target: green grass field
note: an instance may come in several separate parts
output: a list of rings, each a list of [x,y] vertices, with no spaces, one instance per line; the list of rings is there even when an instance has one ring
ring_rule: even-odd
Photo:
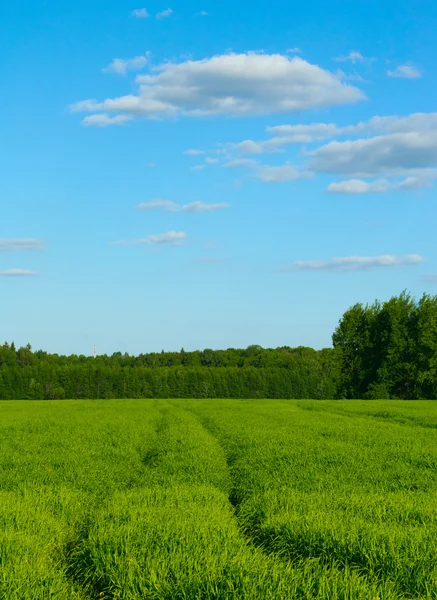
[[[437,598],[437,404],[432,402],[366,401],[252,401],[221,400],[175,401],[108,401],[0,402],[0,600],[84,599],[117,600],[162,599],[313,599],[386,600]]]

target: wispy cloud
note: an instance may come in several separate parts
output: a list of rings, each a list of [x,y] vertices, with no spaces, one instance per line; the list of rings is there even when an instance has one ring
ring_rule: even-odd
[[[197,201],[183,205],[178,205],[177,203],[167,200],[158,199],[147,202],[138,204],[135,208],[142,210],[149,210],[160,209],[169,212],[196,213],[213,212],[231,206],[227,203],[204,203],[200,201]]]
[[[260,154],[267,151],[266,144],[268,142],[260,142],[252,140],[244,140],[237,143],[232,143],[228,144],[229,150],[235,150],[237,153],[245,155],[256,154]]]
[[[28,238],[0,238],[0,252],[25,251],[40,251],[45,249],[44,241],[40,239]]]
[[[421,281],[424,283],[435,285],[437,285],[437,273],[427,273],[429,274],[425,274],[421,277]]]
[[[153,200],[146,202],[138,204],[135,208],[142,210],[148,210],[161,209],[169,212],[173,212],[179,210],[179,205],[169,200],[163,199],[153,199]]]
[[[328,193],[355,194],[383,193],[392,190],[416,190],[424,188],[429,188],[433,186],[433,179],[430,174],[429,176],[412,177],[408,177],[399,181],[389,181],[383,178],[375,181],[367,181],[359,179],[352,179],[329,184],[326,190]],[[437,177],[437,172],[434,176]]]
[[[287,49],[287,51],[286,52],[290,54],[297,54],[301,55],[303,54],[302,50],[298,47],[294,47]]]
[[[295,261],[289,266],[280,271],[290,273],[304,270],[315,271],[347,272],[356,271],[363,271],[380,268],[414,265],[424,262],[423,256],[414,254],[405,256],[389,255],[383,255],[371,257],[361,256],[340,257],[326,260]]]
[[[276,137],[283,137],[297,143],[300,142],[304,143],[319,140],[338,135],[351,132],[351,127],[339,128],[335,123],[312,123],[307,125],[282,125],[266,128],[267,132]]]
[[[99,113],[87,116],[82,120],[82,124],[86,126],[105,127],[115,125],[122,125],[132,120],[132,117],[128,115],[120,115],[110,116],[105,113]]]
[[[147,237],[148,238],[129,240],[120,240],[112,243],[111,245],[117,246],[119,245],[126,246],[149,245],[169,245],[176,246],[181,244],[186,237],[186,232],[171,231],[161,234],[153,234]]]
[[[156,14],[156,18],[159,20],[170,17],[173,13],[173,10],[170,8],[168,8]]]
[[[199,171],[205,169],[205,165],[195,165],[189,168],[191,169],[189,170],[194,171]]]
[[[366,125],[362,123],[352,126],[339,127],[333,123],[314,123],[306,125],[282,125],[271,127],[267,127],[266,130],[272,137],[266,140],[256,141],[250,139],[235,143],[221,144],[223,150],[228,153],[233,151],[239,154],[246,155],[252,155],[284,151],[285,147],[294,144],[305,144],[329,138],[354,134],[365,129]]]
[[[225,208],[227,208],[231,205],[225,202],[221,203],[213,203],[209,204],[200,202],[201,201],[197,201],[181,206],[180,212],[191,213],[216,212],[215,211]]]
[[[214,158],[209,157],[205,158],[205,162],[210,165],[216,164],[220,162],[218,158]]]
[[[337,77],[341,80],[348,81],[361,82],[365,82],[366,80],[359,74],[354,70],[353,73],[345,73],[342,69],[338,69],[336,72]]]
[[[8,270],[0,270],[0,276],[9,277],[20,277],[37,276],[38,274],[37,272],[24,269],[10,269]]]
[[[253,177],[265,183],[279,183],[289,181],[294,181],[300,179],[307,179],[313,175],[310,172],[296,169],[293,165],[287,163],[280,165],[264,165],[253,159],[243,158],[232,160],[222,164],[222,168],[228,169],[245,168],[250,170]]]
[[[247,168],[255,168],[258,166],[258,162],[252,159],[246,158],[238,158],[240,159],[235,159],[227,162],[222,165],[222,167],[226,169]]]
[[[206,153],[204,150],[194,149],[188,149],[183,152],[184,155],[192,156],[196,156],[203,155]]]
[[[388,76],[394,78],[417,79],[422,77],[421,72],[415,67],[411,65],[405,64],[404,65],[400,65],[396,67],[393,71],[388,70],[387,73]]]
[[[142,19],[149,17],[150,15],[147,10],[146,8],[139,8],[141,9],[136,9],[131,12],[131,15],[137,18]]]
[[[268,183],[272,183],[290,181],[299,179],[302,175],[291,165],[286,164],[279,166],[259,166],[256,171],[256,177],[262,181]]]
[[[203,10],[201,11],[200,11],[199,15],[202,16],[207,16],[210,14],[207,11]]]
[[[352,62],[350,63],[355,64],[358,62],[364,62],[373,60],[375,59],[369,59],[364,57],[360,52],[353,50],[351,51],[350,51],[348,55],[336,57],[333,60],[337,62]]]
[[[381,179],[373,182],[369,182],[358,179],[353,179],[344,181],[332,183],[327,187],[327,192],[330,193],[353,194],[358,194],[379,193],[388,191],[390,188],[390,183],[385,179]]]
[[[433,187],[433,183],[435,178],[437,178],[437,171],[432,171],[426,174],[420,176],[412,177],[407,177],[401,181],[396,185],[397,189],[404,190],[415,190],[425,188],[429,188]]]
[[[144,55],[138,56],[128,59],[124,59],[116,58],[108,65],[102,69],[103,72],[108,73],[113,73],[121,75],[126,75],[130,71],[137,71],[142,69],[147,64],[148,60],[148,54]]]

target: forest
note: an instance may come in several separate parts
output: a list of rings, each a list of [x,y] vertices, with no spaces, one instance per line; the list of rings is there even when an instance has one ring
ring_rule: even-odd
[[[366,305],[358,303],[345,312],[332,336],[333,347],[317,350],[307,347],[266,349],[256,345],[243,349],[211,350],[150,353],[132,356],[118,352],[108,356],[61,355],[32,350],[30,346],[16,348],[13,342],[0,345],[0,399],[54,399],[75,398],[79,399],[142,398],[248,398],[343,399],[362,398],[437,399],[437,296],[423,295],[418,301],[405,291],[387,301]]]

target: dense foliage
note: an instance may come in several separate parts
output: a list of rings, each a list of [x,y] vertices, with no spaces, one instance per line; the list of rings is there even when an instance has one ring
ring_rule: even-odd
[[[335,395],[334,370],[334,358],[332,349],[317,351],[306,347],[293,348],[264,349],[258,346],[251,346],[244,350],[231,349],[220,351],[209,350],[190,352],[167,352],[143,354],[136,357],[126,354],[116,353],[111,356],[102,355],[95,358],[83,356],[61,356],[40,351],[32,352],[30,346],[18,349],[7,343],[0,347],[0,399],[125,398],[186,398],[191,397],[250,398],[331,398]]]
[[[376,302],[372,305],[357,304],[346,311],[333,336],[333,343],[340,370],[337,396],[345,398],[364,398],[437,399],[437,296],[424,295],[418,302],[405,292],[383,303]]]

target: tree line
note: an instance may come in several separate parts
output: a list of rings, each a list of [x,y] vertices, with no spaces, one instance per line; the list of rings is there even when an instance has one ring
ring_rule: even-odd
[[[0,345],[0,399],[127,398],[300,398],[326,399],[333,398],[396,398],[406,399],[437,398],[437,296],[423,295],[419,301],[404,292],[383,303],[377,301],[371,305],[356,304],[345,312],[333,334],[333,347],[316,351],[307,347],[266,349],[253,345],[245,349],[211,350],[150,353],[133,356],[121,352],[93,357],[81,355],[67,356],[32,350],[31,346],[16,348],[13,343]]]
[[[0,399],[117,398],[200,398],[208,397],[227,398],[328,398],[333,396],[335,388],[331,374],[333,355],[332,349],[317,351],[306,347],[290,348],[264,349],[259,346],[251,346],[246,349],[210,350],[151,353],[132,356],[118,352],[110,356],[100,355],[95,358],[81,355],[62,356],[41,351],[33,352],[30,346],[15,348],[14,344],[5,343],[0,349]]]

